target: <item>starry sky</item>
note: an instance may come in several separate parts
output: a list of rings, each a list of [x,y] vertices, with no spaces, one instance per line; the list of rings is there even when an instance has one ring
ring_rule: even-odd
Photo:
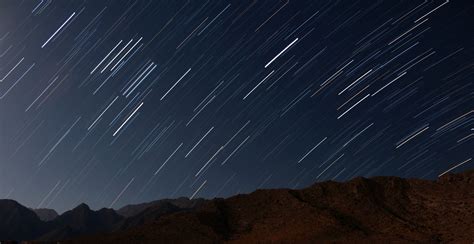
[[[213,198],[250,192],[258,188],[301,188],[318,181],[330,180],[343,181],[359,176],[389,175],[433,179],[447,172],[457,172],[474,168],[473,149],[474,6],[471,1],[308,1],[284,0],[186,1],[0,0],[0,198],[10,198],[32,208],[53,208],[61,212],[84,202],[95,208],[108,207],[117,208],[127,204],[181,196]]]

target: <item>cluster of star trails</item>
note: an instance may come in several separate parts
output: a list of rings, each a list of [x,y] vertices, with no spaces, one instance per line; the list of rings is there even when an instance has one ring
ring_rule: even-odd
[[[174,197],[224,197],[261,188],[304,187],[317,181],[332,180],[343,181],[358,176],[394,175],[432,179],[454,171],[472,168],[474,128],[472,19],[474,7],[469,1],[367,1],[363,2],[309,1],[76,1],[27,0],[0,2],[0,198],[14,198],[31,207],[53,207],[63,211],[83,201],[95,207],[118,207],[125,204]]]

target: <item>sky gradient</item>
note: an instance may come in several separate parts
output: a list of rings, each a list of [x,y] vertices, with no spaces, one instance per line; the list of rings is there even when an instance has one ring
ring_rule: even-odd
[[[36,1],[0,0],[0,198],[12,198],[29,207],[49,207],[61,212],[84,202],[93,208],[110,207],[117,208],[126,204],[182,196],[211,198],[217,196],[224,197],[261,188],[291,187],[298,188],[323,180],[343,181],[359,176],[391,175],[432,179],[448,171],[456,172],[473,168],[473,62],[473,1],[141,1],[65,1],[40,0]]]

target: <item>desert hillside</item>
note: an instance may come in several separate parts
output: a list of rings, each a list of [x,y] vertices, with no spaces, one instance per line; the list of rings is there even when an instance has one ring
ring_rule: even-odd
[[[401,243],[473,243],[474,237],[474,170],[459,174],[448,174],[435,181],[412,179],[405,179],[394,177],[357,178],[345,183],[329,182],[318,183],[301,190],[280,189],[276,190],[259,190],[247,195],[240,195],[225,199],[216,199],[205,204],[194,210],[168,214],[152,221],[146,221],[141,225],[123,231],[84,237],[70,241],[70,243],[161,243],[276,243],[345,243],[349,242],[378,243],[396,242]]]

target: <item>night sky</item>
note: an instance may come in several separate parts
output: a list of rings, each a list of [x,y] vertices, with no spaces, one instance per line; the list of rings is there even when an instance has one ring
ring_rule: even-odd
[[[181,196],[213,198],[249,192],[259,188],[301,188],[318,181],[330,180],[343,181],[359,176],[389,175],[433,179],[446,172],[457,172],[474,168],[473,155],[474,6],[472,1],[241,1],[156,1],[0,0],[0,198],[12,198],[29,207],[49,207],[62,212],[84,202],[95,208],[108,207],[117,208],[127,204]]]

